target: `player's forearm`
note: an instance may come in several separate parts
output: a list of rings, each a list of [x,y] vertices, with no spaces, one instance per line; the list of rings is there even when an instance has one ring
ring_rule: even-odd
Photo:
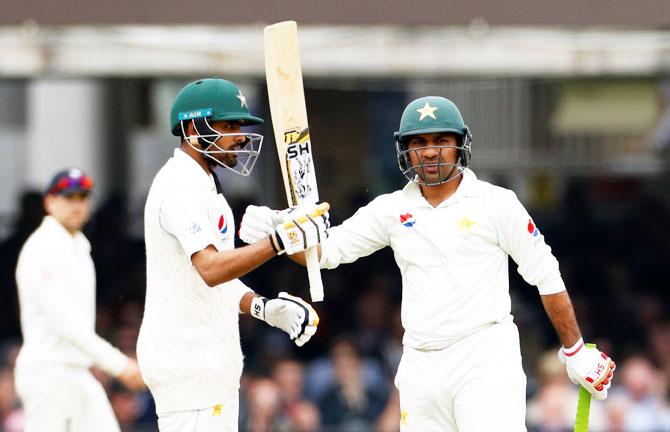
[[[570,347],[574,345],[581,337],[581,333],[576,319],[570,298],[566,290],[555,294],[542,295],[541,299],[546,312],[550,319],[556,331],[563,346]]]
[[[246,246],[227,251],[218,251],[211,245],[205,249],[192,255],[192,262],[205,282],[211,287],[240,277],[245,275],[276,255],[276,254],[269,240],[265,241],[260,241],[251,245]]]
[[[250,314],[252,300],[259,295],[251,291],[244,294],[240,301],[239,307],[240,311],[244,314]]]

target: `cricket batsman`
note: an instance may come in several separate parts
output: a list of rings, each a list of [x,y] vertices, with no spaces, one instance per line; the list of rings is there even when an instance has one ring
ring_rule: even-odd
[[[180,145],[154,178],[145,207],[145,237],[147,260],[147,285],[145,310],[138,340],[137,353],[141,372],[156,402],[160,432],[205,432],[238,431],[238,393],[243,365],[238,319],[239,313],[248,314],[284,331],[301,347],[317,330],[318,316],[312,307],[301,299],[282,292],[277,298],[269,300],[258,295],[238,279],[274,256],[283,253],[290,255],[316,245],[327,229],[327,217],[305,218],[308,222],[301,225],[298,221],[315,210],[310,208],[290,213],[294,224],[284,225],[288,212],[275,212],[270,216],[277,228],[265,241],[239,248],[234,247],[235,224],[232,211],[213,170],[219,166],[244,176],[249,175],[261,150],[262,135],[242,131],[243,127],[261,124],[264,120],[250,114],[246,98],[233,82],[216,78],[197,80],[185,86],[176,97],[171,110],[170,125],[172,133],[179,138]]]
[[[563,345],[559,352],[571,380],[583,386],[597,399],[606,398],[616,364],[603,352],[586,348],[557,262],[538,227],[513,192],[480,180],[468,166],[471,155],[471,134],[455,104],[444,97],[430,96],[412,101],[403,112],[395,137],[398,166],[409,182],[402,190],[379,196],[340,225],[329,230],[329,237],[320,246],[321,268],[333,269],[390,245],[402,276],[402,321],[404,329],[403,354],[394,382],[400,393],[400,431],[525,432],[526,377],[522,369],[518,331],[511,314],[508,271],[508,255],[517,263],[519,272],[528,283],[537,287],[545,309]],[[240,238],[252,243],[263,240],[254,234],[264,225],[265,236],[273,232],[271,219],[261,217],[267,213],[251,206],[243,219],[256,228],[249,234],[242,225]]]

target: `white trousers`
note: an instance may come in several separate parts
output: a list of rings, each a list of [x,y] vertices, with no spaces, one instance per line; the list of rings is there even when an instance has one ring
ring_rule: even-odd
[[[494,325],[467,337],[442,350],[422,351],[405,347],[395,380],[399,391],[401,414],[401,432],[521,432],[525,431],[525,400],[526,378],[522,369],[518,331],[515,324],[509,322]]]
[[[159,432],[238,432],[238,427],[239,405],[238,395],[236,392],[235,397],[228,397],[226,402],[215,406],[197,410],[182,411],[160,414],[158,420]]]
[[[17,392],[23,404],[25,423],[25,432],[119,432],[120,428],[104,389],[88,370],[75,370],[71,371],[39,374],[17,373],[15,380]]]

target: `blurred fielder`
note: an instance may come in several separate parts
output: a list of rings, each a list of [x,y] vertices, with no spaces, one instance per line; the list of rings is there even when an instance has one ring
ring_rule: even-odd
[[[284,293],[271,300],[258,296],[238,279],[279,253],[292,254],[316,245],[327,228],[327,218],[311,219],[312,223],[289,227],[280,224],[288,217],[288,211],[273,214],[277,227],[266,241],[234,249],[235,224],[232,211],[223,194],[212,168],[222,166],[244,176],[249,175],[261,149],[262,135],[242,132],[242,126],[262,124],[263,120],[250,114],[245,97],[236,85],[223,79],[210,78],[193,82],[184,87],[174,101],[170,118],[172,133],[180,138],[181,145],[154,178],[145,206],[145,238],[147,258],[147,287],[145,309],[136,350],[142,374],[156,401],[159,429],[163,432],[192,431],[197,432],[236,431],[238,422],[238,389],[243,366],[238,317],[239,313],[248,314],[284,331],[300,346],[307,342],[316,331],[318,317],[312,307],[301,299]],[[299,219],[298,211],[290,214]]]
[[[402,320],[405,331],[403,356],[395,380],[400,394],[401,431],[525,431],[525,375],[522,369],[518,331],[511,314],[508,275],[508,255],[514,259],[523,278],[538,289],[545,309],[563,345],[560,354],[571,380],[582,385],[597,399],[605,399],[613,375],[614,361],[596,349],[586,349],[557,262],[532,219],[513,192],[479,180],[467,166],[471,153],[471,135],[457,107],[449,100],[442,97],[429,96],[412,101],[405,109],[395,136],[398,163],[409,183],[401,190],[378,197],[339,226],[331,229],[329,238],[321,244],[321,267],[330,269],[368,255],[386,246],[393,249],[403,280]],[[259,232],[272,233],[272,220],[258,216],[268,214],[251,207],[244,218],[240,237],[252,243],[260,238]],[[250,234],[245,230],[244,222],[254,227]]]
[[[25,432],[42,432],[55,431],[86,432],[90,431],[113,432],[121,431],[103,388],[88,369],[94,365],[113,375],[133,391],[145,388],[136,361],[127,357],[95,333],[95,300],[96,294],[94,265],[90,255],[90,244],[80,230],[90,215],[90,195],[93,184],[91,178],[78,169],[70,169],[56,174],[48,187],[44,200],[47,215],[36,231],[28,238],[19,255],[16,273],[20,306],[23,343],[16,362],[15,376],[17,391],[25,409]]]

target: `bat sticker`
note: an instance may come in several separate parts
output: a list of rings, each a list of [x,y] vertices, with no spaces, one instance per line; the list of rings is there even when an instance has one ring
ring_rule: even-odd
[[[309,131],[308,129],[296,129],[287,130],[284,134],[284,141],[287,146],[286,155],[286,162],[287,170],[291,187],[291,193],[294,203],[298,203],[308,199],[313,192],[316,192],[316,179],[313,164]]]

